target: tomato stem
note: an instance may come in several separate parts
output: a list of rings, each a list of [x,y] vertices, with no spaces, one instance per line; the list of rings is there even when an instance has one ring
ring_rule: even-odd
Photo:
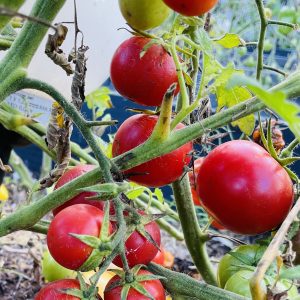
[[[203,233],[200,228],[196,214],[195,208],[192,197],[190,187],[189,179],[186,174],[182,179],[175,182],[172,185],[174,195],[177,209],[181,223],[182,228],[186,244],[188,248],[197,269],[205,281],[210,284],[217,286],[217,282],[215,274],[207,253],[205,244],[208,239],[207,234]]]

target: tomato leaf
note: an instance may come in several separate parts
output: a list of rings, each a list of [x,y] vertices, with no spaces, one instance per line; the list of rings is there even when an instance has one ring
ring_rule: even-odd
[[[188,17],[181,15],[179,17],[180,21],[190,26],[194,26],[192,27],[199,26],[203,26],[204,24],[204,23],[203,19],[202,19],[198,17]]]
[[[237,47],[241,46],[245,46],[245,41],[238,36],[237,34],[227,33],[224,36],[216,40],[214,40],[214,42],[224,47],[224,48],[228,48],[228,49]]]
[[[157,198],[159,202],[164,203],[164,199],[163,192],[162,193],[161,189],[157,188],[155,188],[154,193]]]
[[[137,198],[142,194],[143,194],[146,188],[141,186],[141,187],[138,188],[127,192],[126,195],[130,200],[136,199]]]
[[[296,104],[290,101],[287,101],[285,93],[282,91],[269,91],[264,88],[260,83],[256,81],[251,78],[244,76],[233,76],[230,81],[229,87],[245,85],[250,90],[263,102],[271,109],[279,115],[283,119],[288,123],[290,129],[294,134],[300,142],[300,107]]]
[[[297,267],[294,267],[286,269],[281,269],[280,275],[280,279],[298,280],[300,279],[300,266],[295,266]]]

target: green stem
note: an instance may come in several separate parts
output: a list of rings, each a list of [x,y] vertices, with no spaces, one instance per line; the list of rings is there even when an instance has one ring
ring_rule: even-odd
[[[50,211],[57,207],[61,205],[76,195],[81,191],[77,189],[89,186],[95,184],[101,180],[101,173],[99,169],[95,169],[87,173],[83,176],[77,178],[66,184],[60,188],[54,191],[50,194],[30,204],[30,205],[19,208],[16,212],[9,215],[5,217],[0,220],[0,237],[8,234],[17,230],[27,229],[31,227],[35,224],[45,215]]]
[[[196,123],[180,130],[172,132],[169,138],[155,147],[143,146],[138,147],[133,150],[115,158],[112,161],[119,166],[121,170],[125,170],[150,160],[154,158],[170,152],[200,136],[208,129],[213,130],[229,123],[234,119],[240,118],[265,108],[264,104],[256,98],[252,99],[234,106],[204,120],[200,123]],[[90,176],[99,176],[98,183],[101,178],[102,170],[98,168],[81,176],[66,185],[64,192],[68,194],[68,198],[62,193],[62,197],[57,205],[56,193],[61,189],[55,191],[49,195],[34,203],[24,208],[21,208],[7,217],[0,220],[0,237],[11,232],[33,226],[39,219],[51,210],[67,201],[71,197],[78,193],[72,188],[74,183],[78,184],[82,181],[87,183],[87,186],[96,183],[96,179],[92,180]],[[282,90],[291,98],[300,96],[300,85],[298,84],[300,79],[300,72],[296,72],[271,90]],[[118,201],[114,201],[114,205],[120,207],[120,216],[122,219],[122,204]]]
[[[36,223],[38,224],[36,224],[31,227],[25,230],[33,232],[47,235],[48,230],[48,226],[46,226],[42,224]]]
[[[264,65],[263,57],[264,47],[264,43],[268,21],[265,15],[264,10],[264,5],[262,0],[255,0],[258,10],[260,18],[260,33],[258,45],[258,55],[257,70],[256,79],[259,80],[260,80],[261,76],[261,73],[263,69],[263,63]]]
[[[285,77],[289,76],[288,75],[288,74],[281,70],[276,68],[265,65],[263,65],[263,69],[273,71],[282,75]]]
[[[164,219],[161,218],[161,219],[156,220],[156,221],[160,227],[162,229],[168,233],[169,233],[169,235],[180,241],[184,240],[184,238],[181,232],[174,227],[174,226]],[[137,204],[138,207],[146,209],[148,208],[148,211],[152,214],[157,213],[157,210],[151,207],[149,209],[147,204],[138,198],[133,201]]]
[[[190,185],[189,181],[188,176],[184,176],[184,178],[173,183],[172,186],[177,208],[186,244],[190,254],[198,270],[205,282],[217,286],[217,282],[215,273],[212,266],[207,253],[205,244],[209,237],[201,231],[198,221],[190,189]]]
[[[21,184],[27,188],[28,189],[32,188],[34,181],[28,169],[25,165],[23,161],[15,152],[16,151],[12,151],[11,154],[10,158],[9,163],[13,168],[19,175],[20,176]]]
[[[181,98],[181,102],[179,106],[179,109],[183,109],[187,107],[189,104],[189,98],[187,90],[183,73],[180,61],[179,60],[176,49],[176,45],[178,41],[178,37],[175,37],[172,42],[170,49],[170,51],[174,61],[176,67],[178,79],[180,87]]]
[[[161,279],[162,283],[171,294],[178,294],[184,296],[188,299],[207,300],[244,300],[249,299],[233,293],[198,281],[184,274],[172,271],[153,263],[148,264],[148,269],[152,272],[158,275],[165,277],[165,279]]]
[[[294,24],[280,21],[274,20],[268,20],[268,25],[276,25],[289,27],[293,29],[296,29],[297,28],[297,24]]]
[[[118,121],[116,120],[110,120],[108,121],[87,121],[86,124],[88,127],[101,126],[109,126],[118,124]]]
[[[286,158],[291,157],[294,149],[298,146],[299,146],[299,142],[297,138],[293,140],[286,148],[282,150],[280,157],[281,158]]]

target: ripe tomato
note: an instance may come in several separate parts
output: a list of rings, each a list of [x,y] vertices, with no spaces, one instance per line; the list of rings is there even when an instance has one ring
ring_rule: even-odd
[[[165,257],[165,250],[161,247],[160,246],[160,251],[158,251],[156,255],[152,261],[154,263],[159,264],[163,266],[164,265]]]
[[[70,233],[99,237],[104,214],[101,210],[93,206],[85,204],[76,204],[66,208],[56,215],[49,227],[47,238],[47,242],[49,250],[52,256],[58,263],[66,268],[73,270],[78,270],[85,262],[89,257],[93,250],[93,248],[80,241],[80,240],[70,235]]]
[[[42,274],[45,279],[46,282],[52,282],[57,280],[70,278],[71,279],[76,278],[76,272],[73,271],[65,268],[56,262],[51,255],[47,249],[43,254],[42,261]]]
[[[102,201],[93,200],[89,200],[86,198],[91,197],[96,195],[96,193],[90,192],[82,192],[76,196],[66,202],[62,205],[53,210],[53,214],[54,216],[60,212],[60,211],[69,206],[76,204],[89,204],[99,208],[102,209],[104,205]],[[57,189],[76,178],[94,169],[96,167],[93,165],[78,165],[74,167],[73,167],[65,172],[57,182],[54,188],[55,189]]]
[[[112,81],[117,91],[123,96],[137,103],[148,106],[157,106],[161,105],[164,95],[171,84],[178,82],[178,80],[175,63],[169,53],[160,45],[154,44],[141,56],[144,46],[148,44],[152,39],[141,37],[132,37],[122,43],[116,51],[112,59],[110,72]],[[178,87],[177,92],[180,91]]]
[[[155,279],[156,280],[150,280],[138,282],[149,292],[147,293],[151,294],[154,300],[166,300],[164,288],[159,280]],[[104,295],[104,299],[107,300],[121,300],[121,296],[122,286],[117,286],[111,289],[110,289],[116,281],[117,281],[121,278],[117,275],[116,275],[109,281],[105,289]],[[148,300],[149,298],[143,295],[134,289],[130,288],[127,298],[127,300]],[[145,270],[140,270],[138,273],[139,277],[141,275],[150,275],[153,274]]]
[[[194,172],[193,170],[188,173],[191,189],[193,201],[196,206],[201,206],[201,201],[198,195],[196,188],[197,184],[196,183],[196,179],[200,168],[204,160],[204,157],[200,157],[194,161]],[[215,221],[213,221],[211,225],[217,229],[221,230],[226,229],[222,225]]]
[[[222,257],[220,261],[218,266],[217,277],[218,283],[221,288],[223,288],[230,277],[234,274],[241,270],[247,269],[250,265],[252,267],[256,267],[264,252],[266,247],[259,245],[255,244],[253,245],[242,245],[238,247],[231,251],[236,255],[241,257],[240,259],[228,253]],[[246,260],[241,258],[246,257]]]
[[[56,281],[53,282],[48,284],[39,291],[36,295],[34,299],[37,300],[54,300],[52,299],[59,300],[79,300],[79,298],[74,296],[68,295],[64,293],[61,292],[61,289],[80,289],[80,285],[78,281],[74,279],[65,279]]]
[[[139,264],[143,264],[145,265],[152,261],[152,260],[156,255],[158,251],[157,247],[153,244],[141,234],[137,231],[134,231],[128,238],[125,243],[125,252],[129,267],[132,267]],[[160,246],[161,239],[160,229],[156,222],[153,221],[143,226],[148,233],[149,233],[155,242]],[[123,267],[122,261],[120,256],[116,256],[112,263],[121,268]],[[140,212],[142,214],[144,213]]]
[[[170,9],[164,4],[162,0],[119,0],[119,5],[123,16],[129,24],[136,29],[143,30],[151,29],[156,27],[162,24],[170,14]]]
[[[188,143],[167,154],[149,161],[124,172],[126,174],[137,174],[139,175],[130,176],[130,180],[139,184],[151,187],[160,187],[171,183],[179,178],[183,174],[184,166],[189,164],[190,158],[189,154],[192,150],[192,143]],[[129,118],[121,125],[116,134],[112,148],[113,158],[125,152],[130,150],[143,143],[149,138],[158,119],[158,116],[153,116],[138,114]],[[177,131],[185,126],[181,123],[176,126]]]
[[[167,5],[175,11],[183,15],[188,16],[198,16],[203,14],[207,12],[213,8],[219,0],[163,0]]]
[[[203,205],[209,214],[218,222],[228,229],[241,234],[258,234],[273,229],[283,221],[291,208],[293,201],[293,184],[288,174],[270,154],[258,145],[249,141],[237,140],[225,143],[215,148],[205,159],[199,171],[197,179],[197,191]]]

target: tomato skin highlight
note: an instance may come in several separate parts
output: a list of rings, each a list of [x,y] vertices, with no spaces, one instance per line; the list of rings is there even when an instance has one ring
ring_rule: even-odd
[[[80,289],[80,285],[78,281],[79,280],[71,279],[62,279],[64,280],[60,280],[52,282],[43,287],[36,295],[34,299],[35,300],[79,300],[79,298],[74,296],[68,295],[59,291],[62,289]]]
[[[192,143],[190,142],[171,152],[142,164],[126,171],[123,173],[128,175],[133,174],[137,174],[139,175],[130,176],[129,180],[148,187],[160,187],[172,183],[183,175],[184,170],[184,166],[189,164],[191,157],[189,154],[192,150]],[[130,150],[143,143],[149,138],[157,122],[158,116],[137,114],[129,118],[118,128],[112,148],[113,158],[125,152]],[[181,123],[177,125],[175,130],[179,130],[185,126]]]
[[[178,80],[175,63],[170,55],[161,45],[154,44],[140,57],[145,45],[147,45],[152,39],[141,37],[131,37],[131,38],[123,42],[116,51],[112,59],[110,71],[111,79],[117,91],[123,96],[139,104],[149,106],[157,106],[161,105],[164,95],[170,86],[174,83],[178,83]],[[176,91],[176,94],[179,90],[179,86]]]
[[[198,16],[203,14],[209,11],[217,4],[218,0],[163,0],[167,5],[175,11],[183,15],[188,16]]]
[[[244,234],[257,234],[271,230],[283,222],[291,207],[293,202],[293,185],[291,180],[287,173],[271,155],[261,147],[253,142],[238,140],[225,143],[215,148],[205,159],[199,171],[197,179],[197,191],[203,205],[207,211],[215,220],[234,232]]]
[[[89,200],[86,198],[91,197],[96,195],[96,193],[90,192],[82,192],[66,202],[62,205],[58,207],[53,210],[53,216],[57,215],[60,211],[69,206],[76,204],[89,204],[94,206],[100,209],[102,209],[104,205],[102,201],[93,200]],[[74,167],[73,167],[65,172],[57,182],[54,188],[55,190],[76,178],[94,169],[96,167],[93,165],[78,165]]]
[[[152,295],[153,299],[158,300],[166,300],[164,288],[159,280],[155,279],[156,280],[152,280],[140,282],[147,291]],[[105,289],[104,296],[104,300],[121,300],[121,296],[122,286],[118,286],[110,290],[109,291],[110,286],[116,282],[118,279],[119,281],[119,276],[116,275],[109,281]],[[131,288],[128,293],[127,300],[148,300],[149,298],[141,294],[135,290]],[[150,275],[153,274],[145,270],[140,270],[137,275]]]
[[[77,270],[81,267],[91,254],[93,249],[76,238],[71,236],[70,233],[99,237],[104,214],[101,210],[93,206],[86,204],[76,204],[66,208],[56,215],[49,227],[47,238],[48,249],[52,256],[58,263],[66,268],[73,270]],[[110,232],[112,231],[112,227],[110,227]]]
[[[136,265],[141,264],[146,265],[151,262],[158,252],[158,248],[138,232],[134,231],[128,238],[125,243],[125,254],[130,268]],[[160,228],[154,220],[144,226],[145,230],[149,233],[155,242],[160,246],[161,240]],[[114,264],[122,268],[123,264],[120,256],[118,254],[113,261]]]

